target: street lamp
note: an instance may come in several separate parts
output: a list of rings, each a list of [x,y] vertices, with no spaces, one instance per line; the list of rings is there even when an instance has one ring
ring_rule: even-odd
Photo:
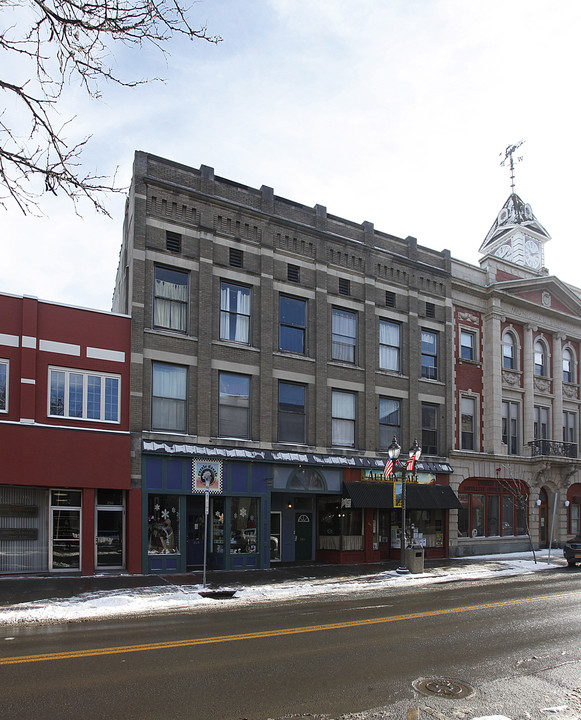
[[[408,471],[415,475],[415,465],[421,455],[421,448],[415,439],[413,444],[408,451],[408,460],[402,471],[401,482],[402,480],[402,495],[401,506],[402,510],[401,519],[400,544],[400,567],[396,570],[400,574],[408,574],[409,571],[405,564],[405,553],[406,539],[405,535],[406,519],[406,479]],[[393,440],[387,451],[389,457],[393,464],[393,469],[395,469],[401,450],[396,437],[394,436]]]

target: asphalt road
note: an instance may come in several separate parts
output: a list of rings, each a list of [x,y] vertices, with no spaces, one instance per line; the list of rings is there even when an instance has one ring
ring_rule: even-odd
[[[101,718],[189,720],[262,720],[300,715],[332,717],[387,706],[364,717],[461,719],[496,714],[512,717],[544,717],[541,707],[560,705],[551,718],[581,718],[581,575],[581,571],[558,570],[494,581],[449,583],[417,589],[362,592],[354,596],[272,604],[258,604],[231,610],[221,608],[218,600],[212,609],[117,622],[79,623],[48,627],[4,628],[0,633],[1,718],[24,720],[35,718]],[[475,690],[471,697],[443,697],[419,694],[411,683],[422,678],[462,681]]]

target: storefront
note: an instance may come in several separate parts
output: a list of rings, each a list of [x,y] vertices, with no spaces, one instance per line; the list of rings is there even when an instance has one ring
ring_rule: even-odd
[[[398,508],[395,483],[386,481],[381,470],[371,469],[362,471],[346,471],[341,496],[318,499],[318,559],[340,563],[376,562],[384,559],[399,559],[401,544],[401,504]],[[452,472],[452,468],[445,464],[420,463],[414,481],[406,482],[406,536],[408,544],[412,542],[425,547],[426,557],[448,557],[448,510],[460,508],[459,500],[447,483],[448,474]]]
[[[529,489],[524,481],[512,479],[472,477],[464,480],[459,486],[458,495],[462,508],[458,514],[458,545],[463,555],[523,551],[530,548],[530,541],[528,536],[529,510]],[[546,512],[547,504],[546,493],[541,490],[539,506],[539,534],[541,546],[546,542]]]

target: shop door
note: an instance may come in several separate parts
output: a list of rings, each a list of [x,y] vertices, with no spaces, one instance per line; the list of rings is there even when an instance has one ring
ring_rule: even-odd
[[[123,509],[106,509],[98,508],[96,527],[97,531],[96,538],[96,568],[122,568],[124,565],[124,513]]]
[[[204,559],[204,527],[205,523],[204,496],[187,497],[187,527],[186,550],[186,558],[187,566],[202,566]]]
[[[271,512],[270,537],[270,562],[279,562],[281,559],[281,549],[282,513],[278,511]]]
[[[51,490],[51,542],[49,562],[49,570],[80,570],[81,526],[81,491]]]
[[[301,512],[295,516],[295,562],[312,561],[312,513],[305,513]]]

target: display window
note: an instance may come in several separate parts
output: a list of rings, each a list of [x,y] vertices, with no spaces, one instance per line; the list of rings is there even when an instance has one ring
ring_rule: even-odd
[[[318,505],[318,549],[323,550],[352,551],[360,551],[364,549],[363,525],[363,512],[361,508],[349,508],[341,507],[341,498],[319,498]]]
[[[458,512],[458,537],[472,538],[483,537],[506,537],[526,535],[528,519],[528,488],[524,483],[514,480],[499,481],[478,479],[469,479],[461,483],[458,494],[462,507]]]
[[[148,554],[179,554],[179,496],[160,494],[158,495],[149,495],[148,504]]]

